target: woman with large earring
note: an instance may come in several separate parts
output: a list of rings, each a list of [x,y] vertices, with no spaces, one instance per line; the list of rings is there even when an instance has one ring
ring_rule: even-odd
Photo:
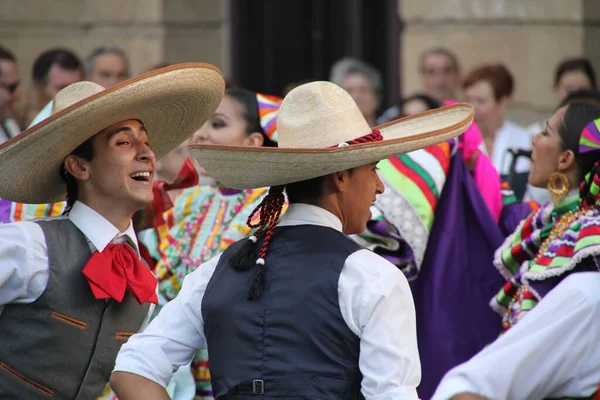
[[[507,282],[492,300],[490,306],[503,317],[503,335],[467,362],[453,369],[445,376],[433,398],[459,400],[464,399],[589,398],[597,389],[600,378],[600,294],[600,171],[600,107],[588,104],[572,103],[557,110],[547,122],[543,131],[534,138],[529,183],[536,187],[547,187],[554,199],[526,219],[496,252],[494,263]]]

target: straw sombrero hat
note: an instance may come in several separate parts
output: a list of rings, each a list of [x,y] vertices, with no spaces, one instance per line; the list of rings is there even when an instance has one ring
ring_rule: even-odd
[[[150,145],[158,158],[181,144],[197,130],[215,111],[223,97],[225,84],[220,71],[210,64],[189,63],[170,66],[141,75],[106,90],[102,86],[89,82],[81,82],[68,86],[55,96],[53,113],[50,117],[0,146],[0,162],[3,167],[0,176],[0,198],[27,203],[49,203],[65,200],[66,186],[62,180],[59,172],[64,159],[81,144],[102,130],[116,123],[132,119],[140,120],[146,127]]]
[[[390,122],[371,130],[351,96],[339,86],[329,82],[312,82],[295,88],[283,99],[277,119],[278,148],[230,146],[199,144],[190,146],[191,153],[213,178],[227,187],[241,189],[275,186],[309,179],[379,161],[395,155],[412,151],[448,140],[462,134],[472,122],[474,113],[472,106],[463,103],[434,110],[418,115]],[[348,145],[346,143],[369,134],[377,129],[383,137],[382,141]]]

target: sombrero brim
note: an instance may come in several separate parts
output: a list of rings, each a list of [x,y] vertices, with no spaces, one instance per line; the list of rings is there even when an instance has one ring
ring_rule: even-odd
[[[3,167],[0,179],[0,198],[27,203],[47,203],[63,201],[66,195],[66,187],[59,173],[63,161],[71,152],[88,139],[109,126],[130,119],[140,120],[146,127],[151,148],[159,158],[181,144],[197,130],[216,110],[224,93],[224,81],[219,70],[212,65],[196,63],[174,65],[141,75],[78,102],[53,115],[0,146],[0,161]]]
[[[283,185],[313,178],[375,162],[396,155],[416,150],[443,142],[456,137],[465,132],[473,121],[474,112],[473,107],[467,104],[457,104],[398,120],[376,127],[384,137],[383,141],[352,145],[338,148],[287,148],[227,146],[200,144],[190,146],[191,153],[208,174],[222,184],[230,188],[245,189]]]

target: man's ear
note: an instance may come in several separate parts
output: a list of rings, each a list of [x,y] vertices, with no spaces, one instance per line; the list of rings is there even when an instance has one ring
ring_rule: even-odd
[[[65,158],[64,167],[68,173],[78,180],[88,180],[90,176],[89,171],[89,162],[81,158],[74,155],[70,155]]]
[[[345,171],[336,172],[328,175],[327,178],[336,192],[342,192],[346,190],[348,183],[349,179],[349,175],[350,175],[348,170],[343,170]]]

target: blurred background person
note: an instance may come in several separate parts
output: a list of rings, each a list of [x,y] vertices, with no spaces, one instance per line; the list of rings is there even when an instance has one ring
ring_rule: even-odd
[[[7,49],[0,47],[0,144],[19,134],[21,130],[13,118],[14,114],[14,104],[19,98],[18,90],[20,83],[20,75],[15,56]]]
[[[33,65],[32,72],[32,84],[36,85],[44,91],[47,96],[51,99],[62,89],[72,84],[83,80],[84,77],[82,63],[75,53],[69,50],[60,48],[56,48],[44,52],[38,56]]]
[[[353,58],[345,58],[338,61],[332,66],[330,74],[330,81],[345,89],[352,97],[358,106],[361,112],[371,127],[376,126],[377,113],[379,108],[381,99],[382,81],[381,73],[372,66],[360,60]]]
[[[597,90],[597,83],[595,70],[588,58],[568,58],[559,63],[556,68],[554,76],[554,93],[557,99],[558,103],[562,103],[569,94],[584,90]],[[538,121],[530,125],[527,129],[534,135],[540,132],[544,129],[545,120],[543,121]]]
[[[86,58],[85,65],[85,79],[103,86],[105,89],[110,87],[129,78],[129,63],[125,52],[116,46],[101,46],[91,51]],[[45,119],[51,114],[52,106],[52,101],[50,101],[36,116],[30,125],[34,125]],[[83,71],[81,63],[79,61],[79,69]]]
[[[527,152],[531,150],[532,135],[525,129],[507,119],[506,114],[514,89],[514,80],[510,71],[502,64],[486,64],[473,69],[466,77],[463,83],[467,102],[473,105],[475,109],[475,120],[481,132],[484,142],[484,149],[500,175],[509,181],[518,199],[522,199],[526,188],[530,161],[528,157],[521,157],[511,166],[513,159],[510,154],[510,150]]]
[[[399,105],[390,108],[377,119],[377,124],[380,125],[396,119],[425,112],[440,107],[440,103],[429,95],[422,93],[416,93],[401,100]]]
[[[460,86],[460,65],[457,57],[453,52],[446,48],[442,47],[436,47],[427,50],[422,53],[420,57],[420,71],[422,87],[426,94],[442,104],[447,100],[457,100]]]
[[[105,88],[109,88],[131,77],[128,57],[124,51],[119,47],[112,45],[98,47],[90,52],[85,59],[84,64],[86,80],[94,82],[99,84]]]

